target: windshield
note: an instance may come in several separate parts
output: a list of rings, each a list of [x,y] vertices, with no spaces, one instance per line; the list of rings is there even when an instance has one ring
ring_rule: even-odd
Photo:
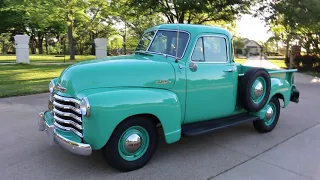
[[[151,42],[152,39],[154,35],[155,31],[151,31],[144,34],[141,39],[136,49],[136,51],[145,51],[149,52],[166,54],[172,56],[180,58],[182,57],[187,45],[189,39],[189,35],[188,33],[179,31],[179,35],[178,36],[177,31],[159,30],[158,30],[152,42]],[[177,41],[177,34],[179,39],[177,43]]]

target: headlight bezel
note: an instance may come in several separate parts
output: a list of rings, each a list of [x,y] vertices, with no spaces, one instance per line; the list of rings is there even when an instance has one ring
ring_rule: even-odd
[[[80,103],[80,110],[83,117],[86,116],[86,117],[90,116],[90,105],[89,101],[87,97],[86,97],[82,98],[82,99]]]

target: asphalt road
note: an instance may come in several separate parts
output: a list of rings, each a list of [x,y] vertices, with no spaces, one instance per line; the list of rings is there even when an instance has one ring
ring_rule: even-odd
[[[162,138],[157,151],[153,158],[144,168],[128,173],[121,173],[109,167],[104,160],[101,152],[94,152],[93,156],[85,157],[74,155],[58,147],[49,147],[46,142],[45,133],[37,131],[37,120],[38,112],[45,110],[48,98],[48,94],[33,95],[29,96],[0,99],[0,179],[32,180],[37,179],[41,180],[52,179],[102,179],[106,180],[121,179],[149,179],[174,180],[178,179],[189,180],[203,180],[207,179],[228,180],[247,180],[254,179],[293,180],[320,179],[320,120],[319,116],[320,88],[320,81],[315,80],[310,76],[297,74],[296,83],[301,93],[300,104],[290,103],[288,107],[282,110],[279,122],[275,130],[267,134],[261,134],[255,131],[251,123],[217,131],[206,135],[190,138],[184,138],[180,141],[170,145],[166,144]]]

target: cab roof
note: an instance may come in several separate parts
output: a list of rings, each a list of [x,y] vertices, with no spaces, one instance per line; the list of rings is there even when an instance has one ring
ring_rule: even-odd
[[[150,28],[146,30],[146,32],[149,31],[159,29],[164,29],[181,30],[189,32],[190,34],[209,33],[223,34],[227,36],[231,39],[232,38],[232,34],[227,30],[223,28],[215,26],[204,25],[192,24],[160,24],[162,25],[155,26]]]

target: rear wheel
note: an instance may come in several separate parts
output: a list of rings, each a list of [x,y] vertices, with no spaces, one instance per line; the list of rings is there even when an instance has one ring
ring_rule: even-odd
[[[260,132],[265,133],[269,132],[273,130],[277,124],[280,114],[280,103],[278,99],[279,98],[273,97],[270,101],[266,106],[267,110],[264,119],[254,121],[253,124],[256,130],[257,130]]]
[[[122,123],[117,127],[106,145],[103,149],[104,155],[109,165],[121,171],[131,171],[143,167],[152,157],[157,147],[158,141],[158,135],[155,123],[150,119],[142,117],[134,117],[128,119]]]

